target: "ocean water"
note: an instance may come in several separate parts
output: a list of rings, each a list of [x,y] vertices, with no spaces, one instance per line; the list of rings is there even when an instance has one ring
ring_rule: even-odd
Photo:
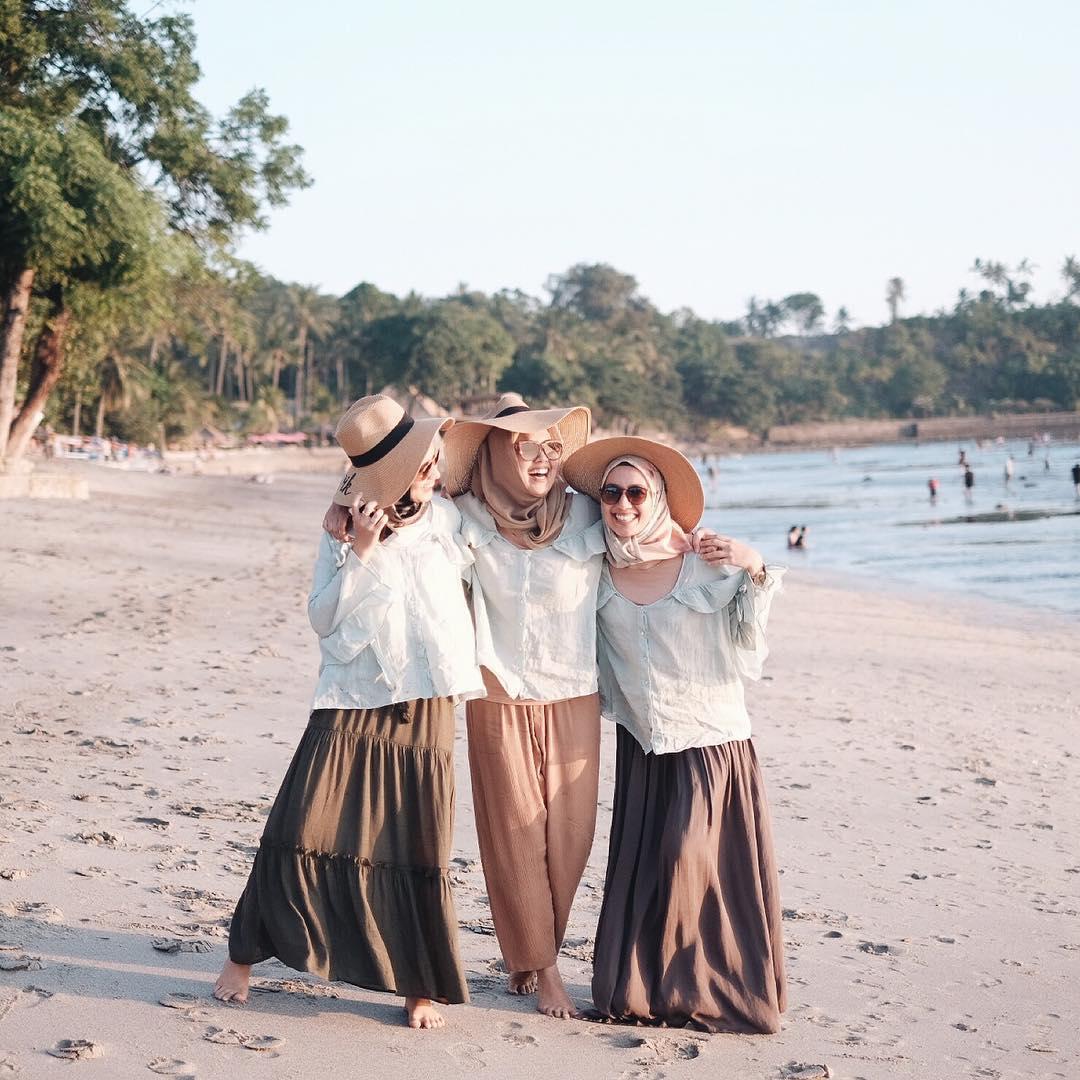
[[[772,562],[851,573],[860,577],[1000,601],[1016,601],[1028,607],[1046,608],[1080,618],[1080,500],[1075,495],[1070,468],[1080,460],[1080,443],[1038,443],[1029,457],[1027,439],[996,443],[934,443],[720,457],[712,454],[700,468],[707,498],[703,524],[753,544]],[[972,500],[965,499],[962,469],[957,465],[959,447],[965,448],[976,478]],[[794,524],[809,526],[806,550],[786,549],[787,530]],[[936,503],[931,504],[927,482],[933,476],[941,483]],[[1005,463],[1010,452],[1016,462],[1013,480],[1005,484]]]

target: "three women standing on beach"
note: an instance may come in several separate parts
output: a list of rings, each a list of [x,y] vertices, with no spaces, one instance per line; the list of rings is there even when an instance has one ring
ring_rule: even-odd
[[[308,608],[323,657],[309,722],[271,810],[247,885],[232,920],[228,959],[213,992],[222,1001],[246,1001],[251,965],[275,955],[288,966],[362,987],[404,995],[407,1020],[415,1028],[441,1027],[445,1021],[431,1001],[462,1002],[469,998],[458,951],[458,928],[448,875],[453,823],[455,700],[485,693],[477,663],[471,618],[461,586],[473,558],[460,539],[458,510],[443,498],[432,501],[443,437],[454,421],[411,419],[392,399],[379,395],[356,401],[339,423],[336,435],[353,466],[341,483],[334,502],[346,509],[352,535],[344,542],[322,535]]]
[[[532,410],[516,395],[505,395],[489,416],[448,431],[446,490],[457,502],[429,502],[446,422],[409,420],[387,397],[358,401],[339,426],[339,438],[353,462],[325,522],[324,539],[309,608],[324,654],[310,725],[269,817],[252,874],[233,921],[229,960],[214,992],[224,1000],[245,1000],[250,964],[274,954],[292,966],[367,987],[404,993],[412,1027],[442,1026],[430,999],[466,1000],[447,874],[452,823],[453,697],[465,698],[477,830],[496,932],[514,993],[537,992],[539,1011],[561,1018],[577,1014],[558,971],[557,956],[594,833],[598,781],[600,699],[597,693],[597,613],[599,609],[599,670],[606,711],[619,723],[616,797],[607,885],[597,942],[594,999],[605,1017],[727,1030],[777,1031],[784,995],[778,905],[767,810],[749,735],[739,674],[759,674],[769,599],[779,576],[766,574],[757,552],[714,534],[687,535],[702,513],[701,485],[691,465],[676,452],[645,440],[606,440],[585,449],[590,421],[586,409]],[[458,582],[470,582],[475,641]],[[560,466],[567,456],[567,477],[583,495],[567,493]],[[735,574],[712,563],[743,565]]]

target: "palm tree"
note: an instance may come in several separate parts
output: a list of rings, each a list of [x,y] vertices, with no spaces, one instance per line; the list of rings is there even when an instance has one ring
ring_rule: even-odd
[[[310,400],[310,384],[314,371],[314,343],[330,331],[334,318],[333,299],[321,294],[312,286],[293,285],[288,288],[290,315],[295,335],[296,355],[294,361],[297,371],[294,397],[295,423],[299,423],[300,416],[307,411]]]
[[[135,358],[116,349],[111,349],[98,369],[98,384],[99,394],[95,424],[95,435],[100,439],[103,435],[105,411],[129,407],[132,398],[146,391],[149,374],[149,369]]]
[[[898,316],[898,306],[905,298],[905,286],[903,280],[899,277],[892,277],[887,284],[887,288],[886,301],[890,311],[890,322],[896,323]]]
[[[1066,283],[1067,289],[1065,300],[1072,300],[1080,295],[1080,260],[1075,256],[1070,255],[1065,258],[1062,269],[1062,275]]]

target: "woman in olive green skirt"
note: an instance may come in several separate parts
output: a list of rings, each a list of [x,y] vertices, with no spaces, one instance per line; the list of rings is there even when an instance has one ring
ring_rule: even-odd
[[[415,1028],[438,1028],[446,1022],[431,1002],[460,1003],[469,998],[458,951],[457,921],[448,876],[454,807],[454,701],[485,693],[461,581],[472,557],[458,536],[459,513],[448,500],[431,500],[443,434],[453,421],[411,420],[391,398],[378,395],[355,402],[338,426],[337,437],[353,465],[334,498],[351,512],[352,542],[340,543],[322,534],[308,613],[320,640],[322,663],[309,722],[270,812],[248,882],[231,923],[228,958],[214,992],[223,1001],[246,1002],[251,965],[273,956],[294,968],[362,987],[404,995],[408,1023]]]

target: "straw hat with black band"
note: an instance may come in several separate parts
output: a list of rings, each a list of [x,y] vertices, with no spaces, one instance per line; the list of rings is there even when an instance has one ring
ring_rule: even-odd
[[[459,421],[447,437],[443,486],[450,496],[454,497],[470,490],[473,469],[480,447],[492,429],[529,434],[557,427],[564,447],[563,460],[588,441],[591,422],[591,412],[584,406],[548,409],[531,409],[519,394],[506,392],[483,418]]]
[[[453,428],[454,420],[449,418],[411,418],[392,397],[380,394],[361,398],[352,404],[337,425],[335,436],[353,466],[344,476],[332,501],[338,505],[349,506],[361,495],[364,502],[374,500],[380,509],[391,507],[408,492],[420,467],[429,455],[437,437]]]
[[[604,475],[609,465],[624,456],[637,456],[653,464],[663,477],[671,518],[688,534],[698,525],[704,509],[704,493],[698,473],[691,462],[677,450],[658,442],[640,437],[619,436],[597,440],[573,453],[563,464],[563,475],[569,485],[599,502]]]

